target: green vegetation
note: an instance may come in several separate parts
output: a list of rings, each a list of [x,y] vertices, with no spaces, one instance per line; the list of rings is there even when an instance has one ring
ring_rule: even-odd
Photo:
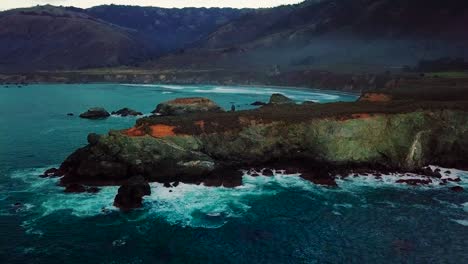
[[[447,78],[468,78],[468,71],[449,71],[447,72],[433,72],[425,73],[425,76],[436,78],[438,77]]]

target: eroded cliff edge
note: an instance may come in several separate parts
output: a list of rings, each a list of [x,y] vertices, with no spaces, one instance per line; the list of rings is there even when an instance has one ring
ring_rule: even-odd
[[[91,185],[119,184],[132,176],[141,175],[150,181],[169,182],[179,181],[200,182],[207,178],[218,178],[227,177],[231,168],[271,166],[287,161],[299,161],[304,166],[315,164],[317,168],[352,170],[358,168],[379,168],[387,170],[413,171],[429,164],[460,168],[468,167],[468,102],[423,102],[409,101],[363,102],[307,105],[288,105],[266,106],[256,110],[222,113],[202,113],[173,117],[153,116],[139,119],[134,127],[124,131],[112,131],[105,135],[92,135],[88,137],[89,144],[73,153],[64,161],[59,170],[64,177],[60,181],[64,185],[76,183]]]

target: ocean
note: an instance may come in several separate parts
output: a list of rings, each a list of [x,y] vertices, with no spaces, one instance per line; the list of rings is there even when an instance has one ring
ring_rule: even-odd
[[[429,186],[413,187],[395,183],[396,175],[385,175],[380,179],[363,176],[339,179],[337,189],[315,185],[295,175],[287,175],[277,171],[273,177],[260,176],[254,177],[245,171],[242,187],[230,188],[184,184],[168,189],[157,183],[151,183],[152,195],[145,198],[143,208],[124,213],[111,206],[118,187],[105,187],[97,194],[65,194],[62,187],[57,186],[57,179],[43,179],[38,177],[45,169],[57,166],[76,149],[85,145],[88,132],[105,133],[111,129],[121,129],[133,126],[137,118],[112,116],[104,120],[82,120],[77,116],[91,107],[100,106],[112,111],[127,107],[149,114],[160,102],[180,97],[202,96],[210,98],[226,109],[235,104],[237,110],[254,109],[250,104],[256,101],[267,101],[271,93],[282,93],[298,102],[308,101],[327,102],[357,100],[355,95],[329,91],[295,88],[193,85],[59,84],[55,85],[0,86],[0,263],[460,263],[468,259],[468,193],[448,190],[450,186],[460,185],[468,190],[468,172],[443,168],[444,177],[460,177],[463,182],[442,186],[436,181]]]

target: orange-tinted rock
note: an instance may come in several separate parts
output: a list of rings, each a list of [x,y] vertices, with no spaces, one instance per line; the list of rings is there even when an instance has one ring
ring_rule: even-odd
[[[140,136],[144,136],[146,134],[143,129],[142,127],[134,127],[123,131],[122,133],[129,136],[135,137]]]
[[[150,126],[151,132],[151,136],[158,138],[169,136],[174,136],[176,135],[174,131],[174,129],[177,127],[173,126],[171,126],[160,124],[156,124],[158,125],[154,125]]]

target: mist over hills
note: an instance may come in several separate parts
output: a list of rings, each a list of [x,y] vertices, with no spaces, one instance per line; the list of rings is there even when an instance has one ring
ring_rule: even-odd
[[[468,33],[465,27],[468,23],[468,2],[461,0],[410,0],[324,0],[320,1],[306,1],[300,4],[264,9],[193,8],[175,9],[123,6],[101,6],[85,9],[46,6],[0,12],[0,71],[24,71],[62,69],[76,69],[127,65],[155,69],[214,69],[219,68],[236,70],[255,69],[261,71],[320,69],[335,71],[372,71],[399,70],[406,65],[415,66],[419,61],[447,57],[468,58]]]

